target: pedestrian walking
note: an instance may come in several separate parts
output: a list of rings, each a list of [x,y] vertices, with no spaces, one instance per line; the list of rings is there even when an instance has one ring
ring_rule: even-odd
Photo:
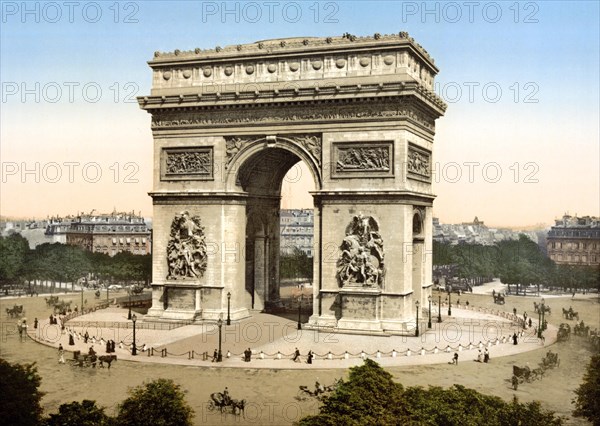
[[[57,361],[61,364],[65,364],[64,354],[64,350],[62,344],[59,344],[58,352],[59,356],[59,361]]]

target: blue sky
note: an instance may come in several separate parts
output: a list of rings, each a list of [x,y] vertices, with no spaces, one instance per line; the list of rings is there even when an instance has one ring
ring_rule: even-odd
[[[185,50],[252,42],[263,39],[297,36],[331,36],[349,32],[360,36],[408,31],[434,58],[439,69],[436,92],[448,102],[447,115],[438,121],[434,158],[441,168],[452,162],[499,163],[504,177],[493,183],[480,178],[450,182],[444,175],[436,185],[435,213],[445,222],[466,221],[476,214],[490,224],[509,225],[549,223],[564,212],[600,215],[599,200],[599,6],[598,2],[339,2],[158,2],[76,2],[71,11],[65,2],[27,2],[30,13],[23,13],[23,2],[2,2],[0,37],[0,76],[2,87],[0,151],[3,169],[0,213],[4,215],[29,215],[64,214],[77,210],[135,209],[151,215],[151,202],[146,193],[151,190],[152,144],[148,115],[127,97],[150,93],[151,72],[146,63],[156,51]],[[102,167],[103,179],[93,183],[75,176],[72,183],[65,178],[53,183],[22,174],[20,168],[67,161],[85,164],[96,160]],[[121,172],[128,172],[122,164],[135,163],[137,183],[124,183],[111,167],[116,161]],[[23,87],[35,91],[38,83],[39,103],[33,94],[21,97]],[[537,182],[523,182],[526,173],[533,173]],[[73,86],[73,101],[68,98],[67,85]],[[20,169],[14,175],[5,173],[15,165]],[[515,162],[521,171],[515,181]],[[468,86],[475,88],[470,101]],[[61,96],[53,89],[61,87]]]

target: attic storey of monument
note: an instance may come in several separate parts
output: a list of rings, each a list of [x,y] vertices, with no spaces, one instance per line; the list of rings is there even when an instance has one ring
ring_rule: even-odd
[[[156,54],[149,63],[153,74],[152,94],[137,99],[141,108],[151,113],[154,142],[154,203],[153,303],[147,317],[159,320],[180,319],[215,320],[227,311],[227,293],[231,293],[231,318],[235,321],[249,316],[252,310],[267,310],[279,302],[279,212],[282,180],[289,169],[302,160],[307,165],[314,181],[315,237],[313,313],[306,327],[361,330],[369,333],[404,332],[415,320],[415,300],[425,306],[431,284],[432,205],[431,168],[435,120],[444,114],[446,106],[431,90],[438,70],[429,54],[406,33],[381,36],[278,39],[214,49]]]

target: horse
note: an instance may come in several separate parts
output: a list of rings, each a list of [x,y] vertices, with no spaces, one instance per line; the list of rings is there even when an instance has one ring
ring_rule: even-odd
[[[108,366],[108,369],[110,369],[111,365],[112,362],[116,362],[117,360],[117,356],[113,354],[109,355],[103,355],[98,357],[98,359],[100,362],[100,367],[102,368],[104,367],[103,363],[106,362]]]
[[[225,399],[222,393],[218,392],[213,392],[210,396],[212,404],[212,408],[209,404],[209,409],[219,408],[219,410],[221,413],[225,410],[223,409],[231,404],[224,400]]]
[[[245,412],[244,412],[246,400],[244,399],[240,400],[232,399],[231,402],[232,410],[233,414],[240,415],[241,413],[244,418],[245,416]]]

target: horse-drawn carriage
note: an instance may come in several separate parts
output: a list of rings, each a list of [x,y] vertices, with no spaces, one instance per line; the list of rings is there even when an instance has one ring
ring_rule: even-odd
[[[562,312],[564,317],[567,319],[571,320],[575,319],[575,320],[579,321],[579,317],[578,312],[576,312],[571,308],[573,307],[569,307],[569,309],[562,308]]]
[[[6,312],[8,317],[13,318],[20,318],[25,312],[23,305],[16,305],[16,304],[11,308],[6,308]]]
[[[531,383],[534,379],[532,373],[532,371],[529,366],[521,367],[519,367],[515,365],[513,365],[513,383],[514,381],[515,376],[519,384],[526,382]]]
[[[79,351],[75,351],[73,354],[73,359],[70,360],[70,364],[73,366],[82,367],[90,367],[95,368],[98,363],[100,368],[103,368],[106,362],[108,369],[110,369],[112,362],[117,362],[117,356],[113,354],[108,355],[104,355],[98,356],[94,353],[83,354]]]
[[[546,355],[542,360],[542,362],[540,365],[542,368],[547,369],[557,367],[560,365],[560,360],[557,353],[554,353],[550,351],[548,351]]]
[[[569,340],[571,331],[571,329],[570,325],[565,323],[561,323],[557,334],[557,341],[560,341],[558,342]]]
[[[551,307],[545,304],[538,304],[537,302],[533,302],[534,306],[534,311],[539,314],[540,313],[551,315]]]
[[[494,302],[496,304],[504,305],[505,303],[505,297],[503,294],[497,293],[496,295],[496,292],[493,296]]]
[[[45,300],[47,307],[51,307],[55,305],[55,304],[59,302],[59,297],[57,296],[50,296],[49,298],[45,298]]]
[[[228,393],[215,392],[210,395],[210,399],[207,407],[209,411],[214,411],[218,409],[221,413],[226,412],[228,408],[232,408],[231,409],[232,414],[238,415],[244,413],[245,406],[246,402],[245,399],[239,400],[230,398]]]
[[[138,295],[142,293],[144,289],[144,287],[136,284],[130,288],[130,291],[132,295]]]
[[[62,315],[66,314],[69,309],[70,309],[71,301],[67,302],[63,300],[60,300],[54,304],[54,308],[53,309],[55,313],[64,314]]]

